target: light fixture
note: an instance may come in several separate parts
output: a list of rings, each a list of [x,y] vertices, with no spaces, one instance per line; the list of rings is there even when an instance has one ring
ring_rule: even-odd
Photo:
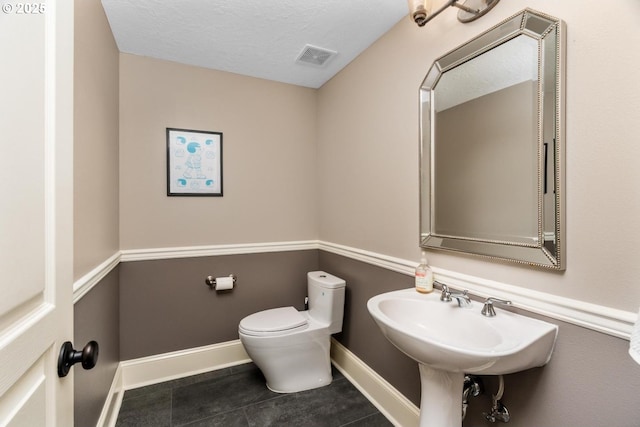
[[[459,8],[458,19],[460,22],[467,23],[476,20],[490,11],[500,0],[449,0],[432,14],[431,12],[432,4],[432,0],[408,0],[409,9],[411,18],[417,25],[421,27],[450,6]]]

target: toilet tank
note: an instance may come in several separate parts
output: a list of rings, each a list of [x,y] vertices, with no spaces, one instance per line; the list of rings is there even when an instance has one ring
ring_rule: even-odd
[[[329,324],[329,332],[332,334],[341,332],[342,328],[344,310],[345,290],[346,282],[342,279],[322,271],[314,271],[307,274],[308,284],[309,310],[309,316],[321,323]]]

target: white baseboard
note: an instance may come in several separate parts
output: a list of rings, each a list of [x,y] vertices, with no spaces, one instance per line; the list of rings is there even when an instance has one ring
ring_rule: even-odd
[[[246,363],[251,361],[239,340],[226,342],[212,345],[173,352],[136,359],[121,362],[123,381],[122,380],[123,389],[127,390],[184,377]]]
[[[99,427],[114,427],[116,423],[118,414],[120,409],[124,392],[122,385],[122,369],[120,365],[118,365],[112,383],[96,426]]]
[[[96,427],[111,427],[115,426],[125,390],[131,389],[246,363],[251,361],[239,340],[236,340],[212,345],[124,361],[118,366],[113,382]],[[341,344],[332,339],[331,358],[335,367],[396,426],[411,427],[418,425],[419,409],[385,380]]]
[[[383,415],[397,427],[414,427],[419,425],[419,408],[415,405],[367,365],[358,358],[345,347],[332,338],[331,353],[331,358],[334,365]]]
[[[98,422],[97,427],[114,427],[121,405],[124,391],[140,387],[198,374],[250,362],[251,361],[239,340],[236,340],[217,344],[124,361],[120,362],[113,380],[112,385]]]

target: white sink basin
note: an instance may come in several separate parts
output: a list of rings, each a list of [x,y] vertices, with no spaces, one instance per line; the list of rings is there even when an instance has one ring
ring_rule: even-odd
[[[379,294],[368,301],[368,309],[387,339],[403,352],[417,361],[433,368],[454,372],[490,375],[507,374],[545,365],[550,358],[557,333],[556,325],[533,319],[497,308],[496,317],[486,317],[481,314],[482,303],[472,301],[471,308],[460,308],[456,302],[441,302],[438,290],[428,294],[421,294],[412,289]]]
[[[464,374],[498,375],[511,373],[545,365],[551,357],[558,329],[555,325],[496,308],[497,315],[491,318],[481,315],[482,303],[472,302],[469,308],[458,307],[455,299],[451,302],[440,302],[440,292],[436,291],[429,294],[420,294],[412,288],[378,295],[368,301],[367,307],[385,337],[400,350],[419,363],[421,383],[420,427],[454,427],[462,425],[461,407]]]

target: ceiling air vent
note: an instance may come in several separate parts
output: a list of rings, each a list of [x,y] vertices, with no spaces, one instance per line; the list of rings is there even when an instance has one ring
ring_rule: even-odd
[[[296,62],[300,63],[309,64],[320,67],[324,65],[333,57],[337,54],[337,52],[325,49],[310,45],[306,45],[298,56]]]

